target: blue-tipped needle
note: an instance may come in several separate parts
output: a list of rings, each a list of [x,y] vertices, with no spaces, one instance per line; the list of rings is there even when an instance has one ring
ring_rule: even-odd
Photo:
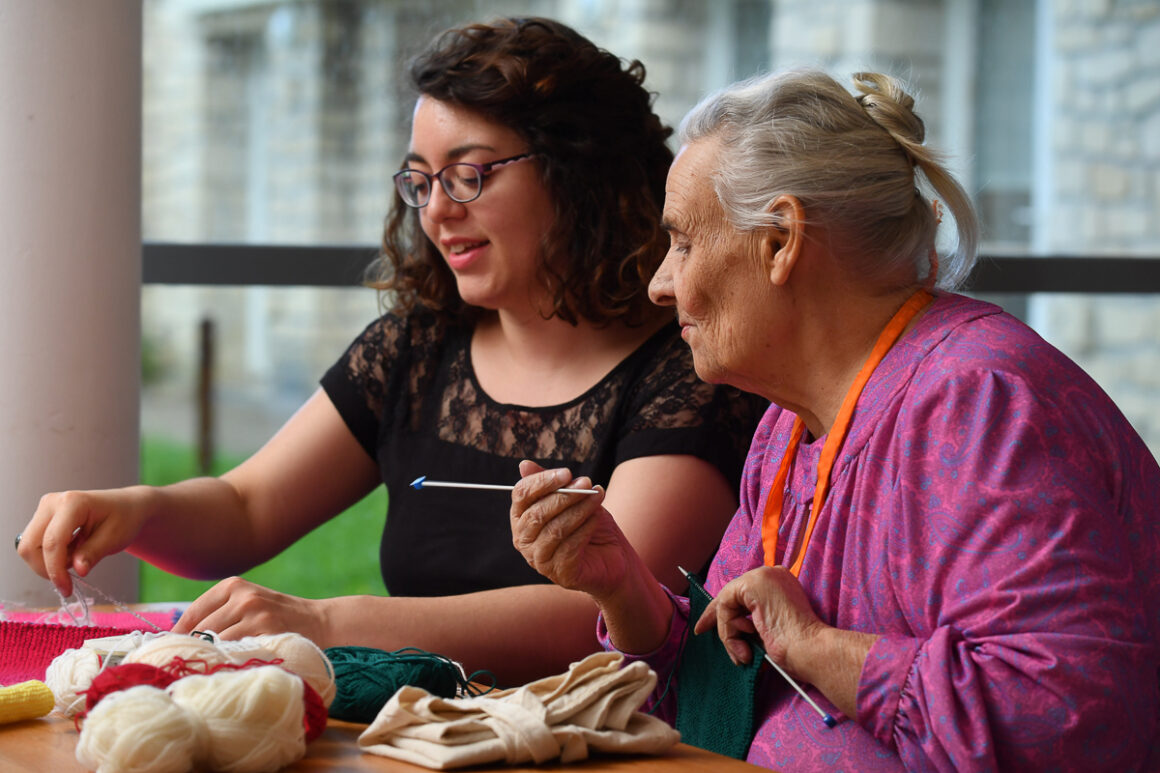
[[[467,489],[502,490],[511,491],[515,485],[488,484],[455,482],[437,481],[428,480],[426,476],[420,476],[409,484],[412,488],[419,490],[429,487],[460,488]],[[587,489],[561,488],[555,490],[562,493],[593,494],[599,493],[599,489]]]
[[[764,660],[772,666],[785,680],[819,715],[825,725],[829,728],[835,727],[837,723],[835,719],[825,711],[813,700],[809,696],[797,682],[786,672],[763,650]],[[700,583],[693,575],[682,567],[677,567],[690,583]]]

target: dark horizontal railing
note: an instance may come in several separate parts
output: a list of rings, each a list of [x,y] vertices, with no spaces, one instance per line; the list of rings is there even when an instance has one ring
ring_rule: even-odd
[[[360,285],[365,268],[378,252],[375,246],[341,245],[300,246],[237,244],[190,244],[146,242],[143,247],[143,282],[150,284],[234,285],[349,287]],[[1160,257],[982,255],[965,288],[973,293],[1160,293]]]
[[[375,246],[322,245],[308,246],[205,243],[197,244],[146,242],[143,246],[143,282],[147,284],[242,285],[351,287],[360,285],[366,267],[377,254]]]
[[[1124,293],[1135,294],[1160,293],[1160,257],[1082,256],[1021,256],[983,255],[979,259],[967,284],[968,291],[984,293]]]

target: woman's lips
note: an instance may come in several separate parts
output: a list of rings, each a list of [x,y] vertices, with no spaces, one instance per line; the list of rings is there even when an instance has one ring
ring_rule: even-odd
[[[453,270],[459,270],[466,267],[476,260],[488,244],[486,240],[476,242],[458,242],[447,246],[446,261]]]

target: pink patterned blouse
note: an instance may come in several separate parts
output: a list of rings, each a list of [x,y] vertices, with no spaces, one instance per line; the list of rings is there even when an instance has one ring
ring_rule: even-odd
[[[1078,367],[1027,327],[994,306],[956,295],[938,294],[927,312],[887,355],[865,388],[833,470],[830,492],[808,547],[800,579],[817,614],[831,626],[882,635],[869,653],[858,684],[856,717],[844,717],[817,691],[807,686],[812,697],[840,721],[830,730],[806,703],[767,668],[758,686],[757,731],[747,757],[753,763],[782,771],[1011,770],[1160,770],[1160,653],[1160,469],[1147,448],[1107,395]],[[727,581],[763,563],[760,529],[763,506],[789,437],[794,415],[772,405],[755,434],[742,479],[741,503],[709,571],[706,586],[714,595]],[[823,438],[803,442],[787,483],[778,550],[797,544],[809,515]],[[673,596],[677,611],[667,642],[647,659],[665,685],[687,624],[688,602]],[[676,677],[658,712],[672,720]],[[611,648],[602,620],[601,640]]]

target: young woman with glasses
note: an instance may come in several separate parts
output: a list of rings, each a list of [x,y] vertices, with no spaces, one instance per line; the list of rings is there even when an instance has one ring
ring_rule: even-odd
[[[733,512],[747,444],[767,403],[730,388],[699,383],[673,315],[650,304],[646,286],[668,247],[659,219],[671,152],[665,143],[670,133],[653,112],[640,63],[624,63],[565,26],[546,19],[512,19],[449,30],[412,64],[411,79],[417,93],[409,152],[395,178],[397,195],[371,285],[382,291],[388,310],[362,333],[322,379],[322,387],[267,445],[229,474],[164,487],[48,495],[22,536],[19,552],[35,569],[69,591],[69,567],[84,575],[101,557],[123,548],[171,572],[194,577],[226,577],[268,559],[384,482],[390,505],[381,544],[382,573],[390,597],[294,598],[234,577],[218,584],[189,606],[176,630],[211,629],[230,637],[295,630],[322,646],[361,645],[390,650],[410,645],[450,656],[471,669],[489,669],[506,685],[558,672],[597,647],[595,606],[587,596],[549,584],[514,550],[508,519],[510,496],[502,492],[409,488],[416,477],[484,483],[515,483],[521,458],[576,471],[578,484],[605,487],[605,504],[660,581],[679,591],[685,584],[677,566],[700,567],[708,560]]]

